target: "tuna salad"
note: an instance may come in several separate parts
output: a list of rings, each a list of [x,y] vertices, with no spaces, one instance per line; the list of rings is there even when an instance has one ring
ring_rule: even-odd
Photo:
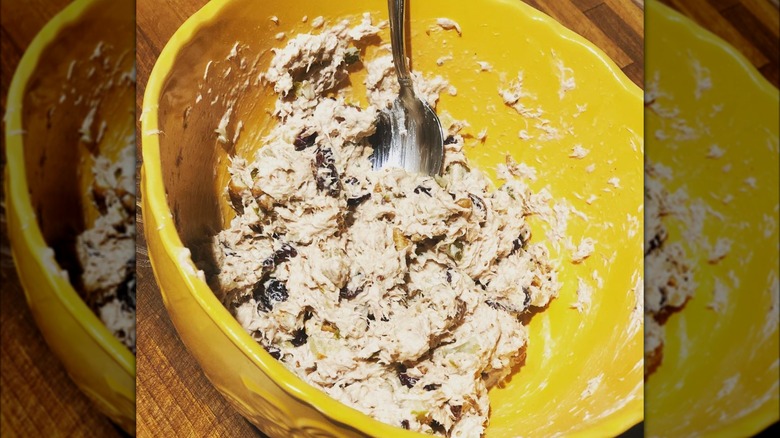
[[[135,354],[136,331],[135,326],[136,291],[135,278],[135,151],[134,141],[123,148],[118,159],[114,162],[103,156],[96,156],[93,168],[94,181],[90,190],[90,194],[100,213],[92,226],[77,237],[76,250],[81,269],[81,288],[86,302],[111,332]]]
[[[285,46],[275,49],[269,67],[261,76],[277,96],[273,126],[256,153],[248,157],[234,156],[229,166],[230,180],[225,194],[236,213],[228,226],[213,238],[219,292],[226,307],[265,350],[308,383],[340,401],[385,423],[416,431],[454,437],[482,437],[489,420],[488,390],[508,377],[523,359],[528,338],[526,324],[531,313],[544,309],[561,288],[545,244],[534,241],[526,219],[537,211],[538,201],[513,162],[498,166],[499,188],[467,160],[463,152],[465,123],[441,112],[445,133],[445,159],[441,176],[431,177],[393,168],[375,171],[372,167],[372,139],[380,111],[389,106],[399,91],[388,44],[379,46],[376,56],[367,57],[365,47],[382,43],[378,36],[385,23],[374,24],[367,14],[355,27],[344,21],[310,34],[292,35]],[[435,108],[440,93],[454,91],[444,78],[413,74],[416,92]],[[368,104],[360,106],[351,96],[365,91]],[[350,80],[350,74],[365,68],[365,81]]]

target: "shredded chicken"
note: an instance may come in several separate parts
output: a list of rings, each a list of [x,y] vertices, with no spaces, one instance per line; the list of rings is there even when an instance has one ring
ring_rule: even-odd
[[[470,166],[463,152],[462,122],[454,121],[445,127],[445,169],[441,177],[412,174],[400,169],[373,170],[371,139],[380,110],[390,103],[399,90],[389,56],[362,60],[368,73],[365,82],[370,104],[364,108],[348,102],[347,67],[368,38],[380,32],[367,15],[357,27],[341,22],[318,33],[293,36],[274,56],[264,76],[278,95],[274,114],[277,123],[253,158],[232,158],[227,194],[237,214],[229,226],[214,237],[213,245],[223,302],[247,331],[274,357],[309,383],[342,402],[387,423],[412,430],[456,437],[482,437],[489,421],[488,389],[506,378],[525,353],[528,333],[521,316],[544,307],[557,295],[560,286],[544,245],[533,242],[526,219],[536,198],[523,179],[505,171],[503,185],[495,189],[485,175]],[[441,77],[426,78],[414,73],[415,90],[433,106],[449,84]]]
[[[77,237],[76,248],[78,259],[82,268],[81,283],[86,302],[111,332],[134,353],[136,340],[135,313],[136,304],[135,291],[135,146],[134,140],[124,147],[118,160],[113,162],[102,156],[97,156],[92,170],[95,178],[91,190],[92,197],[100,213],[92,226]]]

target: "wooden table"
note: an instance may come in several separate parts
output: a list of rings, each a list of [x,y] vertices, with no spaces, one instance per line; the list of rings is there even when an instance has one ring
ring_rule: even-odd
[[[69,378],[59,360],[52,354],[39,331],[27,306],[12,260],[6,230],[4,201],[2,207],[2,229],[0,239],[0,281],[2,288],[0,299],[0,428],[3,437],[66,436],[95,437],[118,437],[123,435],[106,417],[99,413]],[[5,0],[0,3],[0,47],[2,55],[2,113],[5,114],[7,92],[12,76],[25,49],[40,29],[71,0],[23,1]],[[0,169],[5,169],[4,141]]]
[[[137,321],[138,326],[137,383],[138,437],[169,436],[175,431],[181,436],[257,437],[263,435],[233,410],[208,382],[194,359],[180,341],[165,310],[148,261],[143,235],[139,232],[137,262],[138,282],[137,296],[138,300]],[[586,1],[564,0],[526,0],[530,4],[555,17],[564,24],[588,38],[604,50],[636,84],[642,84],[643,63],[643,13],[638,4],[627,0]],[[144,88],[157,56],[177,28],[206,1],[199,0],[181,0],[162,2],[151,0],[137,0],[137,31],[137,105],[140,112]]]

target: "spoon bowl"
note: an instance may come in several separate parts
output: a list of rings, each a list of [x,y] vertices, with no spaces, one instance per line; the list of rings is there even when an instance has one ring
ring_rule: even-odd
[[[442,167],[444,148],[441,122],[433,109],[429,104],[415,95],[406,59],[404,47],[404,0],[388,0],[392,51],[394,63],[400,87],[400,93],[391,106],[380,114],[375,135],[373,162],[374,170],[386,167],[399,167],[413,173],[421,173],[433,176],[439,174]]]
[[[410,172],[423,173],[431,175],[436,175],[440,173],[443,160],[443,134],[439,119],[435,112],[427,102],[418,98],[412,93],[402,91],[391,107],[381,113],[377,127],[377,140],[373,156],[375,169],[386,167],[400,167]]]

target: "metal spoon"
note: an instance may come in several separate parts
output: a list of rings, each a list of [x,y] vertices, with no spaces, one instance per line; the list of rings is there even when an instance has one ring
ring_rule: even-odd
[[[405,0],[388,0],[389,17],[393,60],[401,91],[390,108],[384,110],[380,113],[374,145],[373,164],[374,170],[386,167],[401,167],[409,172],[422,173],[434,176],[440,173],[442,165],[444,148],[441,122],[429,104],[415,96],[405,54],[404,10]]]

